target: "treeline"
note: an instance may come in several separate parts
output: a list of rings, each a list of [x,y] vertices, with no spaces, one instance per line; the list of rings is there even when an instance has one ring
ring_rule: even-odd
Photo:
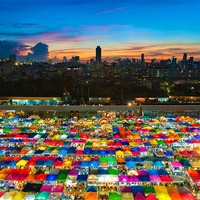
[[[81,98],[88,99],[88,97],[110,97],[116,100],[129,100],[135,97],[144,97],[167,96],[166,91],[162,90],[152,90],[144,85],[133,83],[132,82],[128,83],[104,80],[104,79],[88,83],[83,84],[76,80],[71,77],[63,76],[58,76],[50,79],[44,78],[40,78],[35,80],[33,79],[21,79],[17,81],[6,81],[2,79],[0,81],[0,96],[50,96],[55,96],[62,97],[64,92],[68,94],[71,98],[75,98],[79,99]]]

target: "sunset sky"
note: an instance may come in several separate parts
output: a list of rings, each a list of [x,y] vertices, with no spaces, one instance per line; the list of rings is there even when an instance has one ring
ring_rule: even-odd
[[[183,53],[188,53],[188,56],[194,56],[195,60],[200,60],[200,26],[199,24],[200,0],[104,0],[1,0],[0,5],[0,41],[4,41],[17,42],[18,47],[15,46],[19,55],[27,55],[31,48],[39,42],[46,43],[49,47],[49,58],[56,56],[61,59],[65,56],[69,59],[74,55],[79,55],[81,60],[88,60],[95,57],[95,50],[96,46],[101,46],[103,59],[112,60],[118,57],[125,58],[140,58],[140,54],[144,53],[146,59],[156,58],[159,59],[169,58],[176,56],[181,59]]]

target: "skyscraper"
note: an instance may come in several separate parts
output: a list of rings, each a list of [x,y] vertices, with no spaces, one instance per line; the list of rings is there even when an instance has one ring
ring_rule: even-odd
[[[101,48],[102,47],[98,46],[96,48],[96,64],[99,68],[101,65]]]
[[[182,61],[185,63],[187,62],[187,53],[185,53],[184,52]]]
[[[144,55],[145,54],[141,54],[141,63],[144,63],[145,62]]]

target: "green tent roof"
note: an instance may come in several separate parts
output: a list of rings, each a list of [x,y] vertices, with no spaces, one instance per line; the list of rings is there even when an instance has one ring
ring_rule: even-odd
[[[117,169],[109,169],[108,172],[108,174],[113,175],[118,175],[119,173]]]
[[[50,192],[42,192],[38,193],[38,194],[35,199],[36,200],[47,200],[49,198],[50,194]]]
[[[155,194],[155,192],[154,187],[148,186],[144,186],[144,190],[146,195],[151,193]]]
[[[122,196],[119,194],[115,192],[111,193],[109,193],[109,200],[122,200]]]

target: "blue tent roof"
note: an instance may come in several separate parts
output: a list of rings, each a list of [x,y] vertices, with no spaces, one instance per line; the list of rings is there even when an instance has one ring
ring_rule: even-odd
[[[162,169],[161,170],[157,170],[159,175],[169,175],[169,174],[166,170]]]
[[[68,141],[64,143],[64,146],[70,146],[71,144],[72,143]]]
[[[125,160],[126,162],[130,161],[134,161],[134,158],[130,157],[126,157]]]
[[[113,133],[118,133],[119,131],[118,127],[113,127]]]
[[[17,162],[16,161],[12,161],[8,163],[7,166],[14,167],[15,167]]]
[[[88,175],[78,175],[77,177],[77,181],[80,182],[86,182],[88,177]]]
[[[98,190],[97,186],[87,186],[86,188],[86,192],[97,192],[97,188]]]
[[[153,175],[158,175],[158,171],[156,170],[148,170],[148,174],[152,176]]]
[[[68,150],[69,149],[60,149],[58,153],[58,154],[63,155],[67,154]]]
[[[163,153],[165,154],[165,155],[170,157],[175,155],[170,151],[167,151]]]
[[[45,162],[44,160],[38,160],[35,164],[35,166],[43,166]]]
[[[53,160],[48,160],[42,165],[45,166],[52,166],[54,162]]]
[[[2,150],[0,150],[0,155],[5,154],[6,151]]]
[[[135,193],[139,193],[137,192],[144,193],[144,187],[140,186],[131,186],[132,192]]]
[[[0,166],[4,167],[8,165],[10,161],[6,161],[4,160],[0,162]]]
[[[68,150],[67,154],[74,154],[76,152],[76,148],[74,147],[70,147]]]
[[[107,155],[107,151],[105,150],[100,150],[99,155],[103,156],[106,155]]]
[[[92,150],[93,152],[92,148],[86,147],[84,150],[84,154],[92,154]]]
[[[156,161],[156,163],[155,161],[153,165],[156,167],[164,167],[164,164],[160,161]]]
[[[99,154],[99,150],[93,150],[92,154],[94,155],[98,155]]]
[[[139,178],[141,182],[150,182],[150,180],[149,176],[145,175],[141,175],[137,177]]]
[[[184,168],[186,168],[191,167],[190,163],[186,161],[180,161],[180,162]]]
[[[89,165],[91,167],[99,167],[99,161],[91,161]]]
[[[89,167],[90,163],[90,161],[82,161],[80,166],[83,167]]]
[[[126,167],[131,168],[136,167],[136,165],[134,161],[127,161],[126,163]]]
[[[43,150],[37,150],[33,153],[36,154],[41,154],[45,151]]]
[[[133,151],[138,151],[140,149],[138,147],[134,147],[130,149]]]
[[[100,169],[98,170],[98,174],[104,175],[102,174],[108,174],[108,170]]]
[[[147,146],[151,146],[153,145],[149,142],[145,142],[144,145]]]
[[[113,155],[115,155],[115,151],[114,150],[110,150],[109,149],[108,154]]]
[[[26,155],[21,158],[24,160],[28,160],[32,157],[30,156],[28,156]]]
[[[126,141],[122,141],[122,143],[121,141],[122,145],[127,146],[130,144]]]
[[[57,175],[53,174],[49,174],[46,178],[46,181],[56,181]]]
[[[147,138],[149,139],[153,139],[155,138],[151,135],[148,135]]]

